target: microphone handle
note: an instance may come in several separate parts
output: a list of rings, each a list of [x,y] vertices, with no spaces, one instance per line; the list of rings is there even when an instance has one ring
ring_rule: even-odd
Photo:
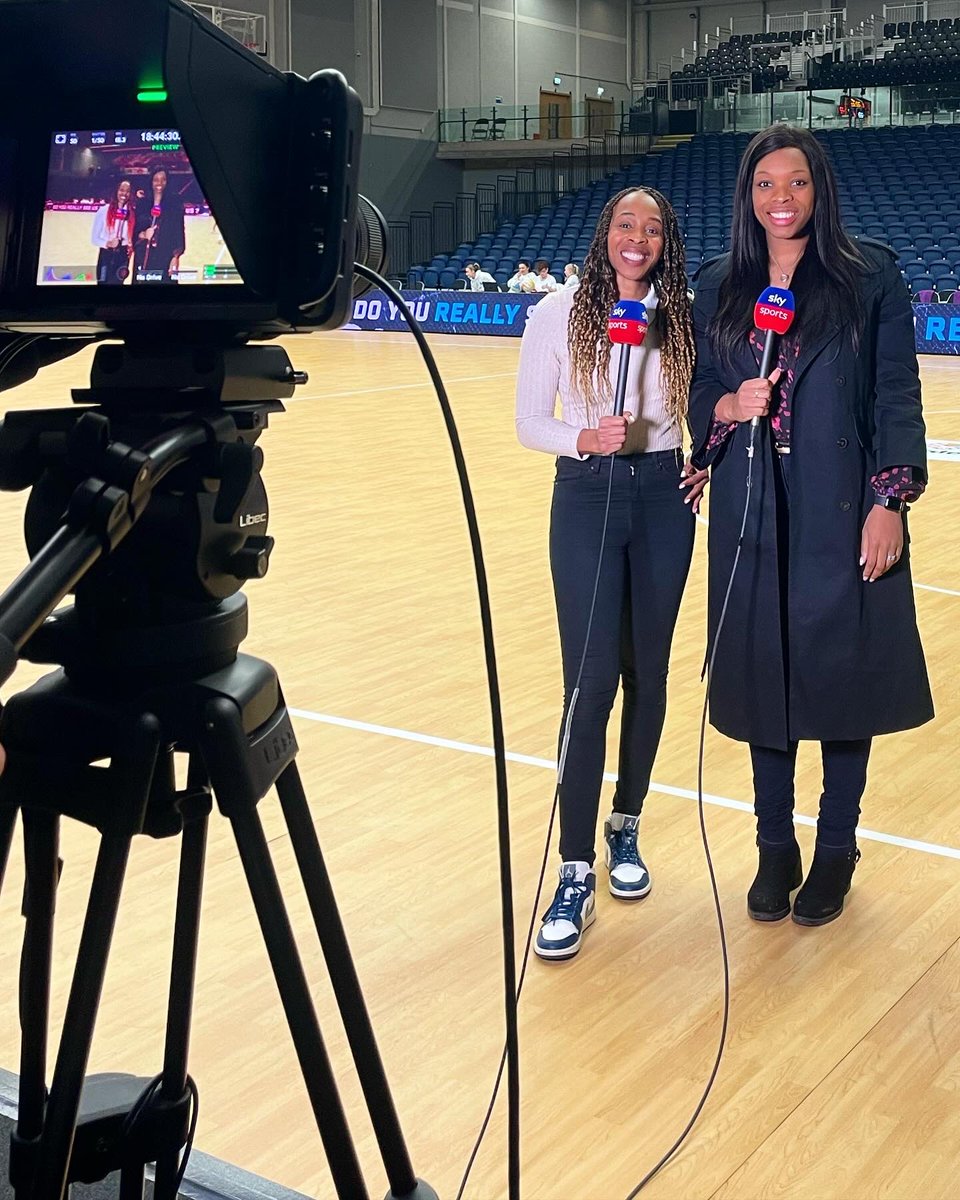
[[[621,343],[621,348],[614,400],[613,414],[620,417],[624,412],[625,395],[630,354],[631,347],[629,343]]]
[[[775,353],[780,336],[772,331],[767,331],[760,367],[760,378],[768,379],[773,369]],[[760,419],[758,416],[751,419],[751,424],[754,429],[758,428]]]

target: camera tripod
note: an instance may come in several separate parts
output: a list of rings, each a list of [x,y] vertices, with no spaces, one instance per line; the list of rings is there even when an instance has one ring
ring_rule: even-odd
[[[0,883],[19,811],[22,816],[26,878],[19,1002],[22,1029],[18,1121],[12,1138],[10,1176],[16,1200],[63,1200],[74,1181],[93,1182],[119,1171],[119,1200],[142,1200],[147,1164],[155,1163],[154,1197],[175,1200],[192,1139],[198,1097],[187,1067],[207,830],[214,800],[232,828],[338,1197],[357,1200],[368,1197],[257,807],[275,785],[390,1185],[387,1200],[436,1200],[436,1193],[413,1172],[296,764],[297,743],[274,668],[237,651],[248,630],[241,582],[265,574],[271,547],[257,438],[300,381],[282,348],[266,347],[152,349],[124,345],[98,348],[91,389],[73,397],[96,408],[8,414],[0,433],[0,488],[32,488],[25,521],[32,562],[0,598],[0,681],[12,673],[18,656],[60,667],[8,702],[0,728],[9,761],[0,782]],[[131,841],[135,835],[182,838],[162,1073],[152,1082],[121,1075],[84,1078]],[[60,818],[76,819],[99,830],[101,839],[51,1086],[47,1091],[47,1032]],[[186,786],[178,789],[173,766],[176,752],[188,756]],[[76,604],[53,611],[71,590]]]

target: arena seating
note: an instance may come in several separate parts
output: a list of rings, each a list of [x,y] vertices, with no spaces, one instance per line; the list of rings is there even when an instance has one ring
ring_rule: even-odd
[[[960,83],[960,18],[939,21],[915,22],[909,33],[904,34],[905,24],[898,27],[884,26],[885,36],[902,38],[885,55],[840,62],[826,61],[819,66],[815,78],[818,87],[847,88],[912,84]],[[896,28],[894,35],[887,32],[892,28]]]
[[[504,222],[497,231],[411,272],[411,283],[428,287],[451,286],[466,262],[476,259],[503,285],[514,272],[518,258],[546,259],[559,279],[566,261],[582,264],[600,213],[608,197],[629,184],[643,184],[663,192],[675,207],[683,227],[689,274],[693,275],[702,262],[727,249],[734,184],[738,163],[751,134],[706,134],[666,152],[643,155],[626,171],[618,172],[515,222]],[[853,234],[884,241],[897,252],[903,277],[913,295],[928,290],[947,300],[960,290],[960,125],[835,131],[819,134],[836,168],[845,227]]]

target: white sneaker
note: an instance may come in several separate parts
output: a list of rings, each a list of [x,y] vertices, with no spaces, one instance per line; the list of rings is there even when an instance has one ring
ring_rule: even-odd
[[[639,853],[637,844],[639,817],[615,812],[604,821],[605,861],[609,871],[609,892],[618,899],[635,900],[646,896],[651,889],[652,883],[649,873]]]
[[[595,901],[596,876],[587,862],[566,862],[561,864],[559,871],[560,879],[553,901],[543,916],[542,925],[535,942],[535,953],[541,958],[555,960],[570,959],[578,953],[584,932],[596,920]]]

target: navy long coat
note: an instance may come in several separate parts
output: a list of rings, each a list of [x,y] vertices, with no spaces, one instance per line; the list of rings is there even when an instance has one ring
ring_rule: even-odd
[[[876,499],[869,479],[880,468],[909,465],[925,475],[926,454],[912,311],[897,265],[885,247],[860,242],[868,267],[860,279],[866,325],[857,349],[847,329],[826,324],[806,333],[797,364],[791,418],[789,546],[778,545],[778,505],[773,472],[778,469],[767,420],[758,428],[752,496],[743,547],[711,680],[710,723],[734,739],[783,750],[794,739],[839,740],[860,739],[917,726],[933,718],[933,706],[917,627],[911,577],[908,533],[900,561],[875,583],[864,583],[859,565],[861,529]],[[737,427],[713,463],[709,510],[709,636],[711,646],[734,558],[746,493],[748,423]],[[698,358],[689,407],[697,461],[703,454],[718,399],[759,373],[747,341],[728,367],[718,360],[706,335],[730,261],[725,255],[702,269],[694,306]],[[779,555],[788,555],[782,574]]]

